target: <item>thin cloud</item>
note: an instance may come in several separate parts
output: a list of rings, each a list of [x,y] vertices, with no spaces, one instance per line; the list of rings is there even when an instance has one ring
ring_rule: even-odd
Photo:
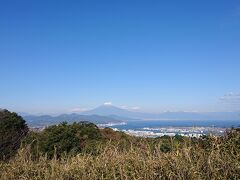
[[[123,105],[125,106],[121,106],[120,108],[128,110],[138,110],[142,109],[138,106],[130,107]]]
[[[112,105],[112,102],[105,102],[104,105],[107,106]]]
[[[240,93],[235,93],[231,92],[224,95],[225,96],[220,97],[220,101],[223,103],[224,103],[232,105],[240,105]]]
[[[69,111],[74,112],[80,112],[87,111],[89,109],[85,108],[74,108]]]
[[[120,106],[121,109],[128,109],[128,107],[126,106]]]
[[[142,109],[140,107],[136,106],[131,108],[134,110],[137,110]]]

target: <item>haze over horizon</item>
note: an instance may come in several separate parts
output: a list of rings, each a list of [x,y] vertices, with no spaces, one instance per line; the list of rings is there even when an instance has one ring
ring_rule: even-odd
[[[204,0],[198,1],[158,1],[154,0],[128,1],[93,0],[87,1],[64,1],[60,0],[24,1],[9,0],[0,2],[0,94],[0,108],[8,109],[12,111],[34,114],[55,114],[77,112],[93,109],[104,103],[132,111],[154,113],[158,113],[166,111],[209,112],[235,112],[240,111],[240,26],[240,2],[236,0],[230,1],[225,0],[215,1]]]
[[[126,118],[135,118],[127,115],[121,115],[121,112],[130,113],[149,115],[152,116],[159,115],[167,113],[171,114],[175,114],[175,113],[183,115],[184,114],[193,114],[197,115],[213,113],[213,114],[217,114],[219,113],[225,115],[229,113],[233,113],[231,114],[240,118],[240,112],[239,110],[231,111],[194,111],[174,110],[169,110],[153,112],[148,112],[143,110],[139,107],[118,106],[113,104],[111,103],[113,102],[106,102],[98,106],[90,108],[75,108],[68,110],[58,111],[52,112],[46,111],[48,112],[39,112],[15,111],[18,113],[23,116],[56,116],[68,114],[71,115],[75,114],[82,115],[99,115],[105,117],[107,117],[113,115]],[[0,110],[7,109],[5,108],[0,108]],[[118,114],[118,111],[120,111],[120,114]],[[106,114],[103,112],[107,112]],[[151,119],[155,119],[157,118],[153,118]],[[117,111],[117,113],[114,112]]]

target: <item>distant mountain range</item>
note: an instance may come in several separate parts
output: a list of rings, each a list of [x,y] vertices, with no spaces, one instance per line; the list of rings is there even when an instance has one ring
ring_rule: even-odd
[[[44,115],[40,116],[33,115],[23,116],[23,117],[26,121],[30,127],[40,127],[52,125],[61,123],[61,122],[65,121],[69,123],[84,121],[88,121],[97,124],[101,124],[116,123],[120,123],[124,121],[117,119],[116,119],[112,117],[103,116],[95,115],[82,115],[74,113],[72,114],[64,114],[57,116]]]
[[[99,115],[117,117],[121,117],[121,119],[133,119],[154,120],[240,120],[240,112],[189,112],[167,112],[156,114],[138,112],[134,112],[123,109],[110,105],[103,105],[101,106],[96,108],[92,110],[83,112],[82,114],[89,115],[95,114]]]
[[[75,113],[71,114],[64,114],[57,116],[44,115],[40,116],[32,115],[23,115],[23,117],[27,122],[31,126],[45,126],[59,123],[65,121],[70,122],[68,123],[83,121],[87,121],[99,124],[116,123],[120,123],[125,121],[144,120],[240,120],[240,112],[208,112],[204,113],[192,112],[167,112],[156,114],[137,112],[135,112],[120,108],[110,105],[104,105],[88,111],[83,112],[80,114]]]

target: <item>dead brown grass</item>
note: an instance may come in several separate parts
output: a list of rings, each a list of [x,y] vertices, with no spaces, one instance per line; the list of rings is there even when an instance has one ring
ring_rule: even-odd
[[[98,155],[94,155],[83,153],[73,157],[65,156],[59,159],[55,158],[49,159],[45,156],[40,156],[35,160],[32,159],[30,151],[28,148],[24,148],[19,151],[16,157],[7,162],[0,162],[0,179],[48,179],[63,180],[67,179],[71,180],[76,179],[107,179],[111,180],[116,179],[134,179],[138,180],[143,179],[224,179],[240,179],[240,165],[239,134],[236,135],[234,140],[225,138],[225,139],[212,138],[210,148],[206,149],[199,145],[192,145],[190,140],[186,142],[184,146],[168,153],[164,153],[159,150],[160,144],[155,146],[154,150],[146,147],[142,148],[139,146],[133,146],[125,150],[110,142],[104,147],[99,147],[100,149]]]

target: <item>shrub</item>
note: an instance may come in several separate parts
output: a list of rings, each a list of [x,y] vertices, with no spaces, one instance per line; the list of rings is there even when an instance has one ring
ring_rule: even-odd
[[[7,159],[14,155],[16,151],[20,146],[22,138],[27,134],[28,130],[28,128],[25,122],[21,116],[19,116],[15,113],[10,112],[7,110],[2,110],[4,111],[0,111],[0,159]]]
[[[64,122],[58,125],[54,125],[47,128],[42,132],[38,133],[31,132],[24,141],[24,145],[31,144],[32,154],[36,155],[39,153],[47,154],[49,158],[54,156],[52,155],[57,155],[58,157],[63,154],[69,154],[73,155],[82,151],[83,147],[85,147],[86,143],[91,141],[92,140],[96,140],[100,138],[101,137],[100,132],[98,128],[95,124],[87,122],[74,123],[71,125],[67,124],[67,122]]]

